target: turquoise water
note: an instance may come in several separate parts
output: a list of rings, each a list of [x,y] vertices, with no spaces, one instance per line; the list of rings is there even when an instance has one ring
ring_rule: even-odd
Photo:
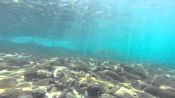
[[[110,59],[129,63],[130,62],[142,63],[161,64],[167,64],[172,67],[175,62],[175,1],[173,0],[106,0],[0,0],[0,41],[1,45],[0,48],[0,52],[35,52],[35,54],[57,55],[62,54],[69,55],[94,57],[99,58]]]

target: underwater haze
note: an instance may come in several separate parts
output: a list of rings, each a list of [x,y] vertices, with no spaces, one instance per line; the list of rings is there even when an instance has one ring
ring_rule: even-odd
[[[172,66],[175,64],[175,0],[0,0],[0,52],[9,52],[13,53],[17,52],[22,53],[32,53],[36,55],[67,55],[82,56],[93,57],[103,59],[109,59],[123,62],[132,63],[134,62],[139,63],[160,64]]]
[[[175,98],[175,0],[0,0],[0,98]]]

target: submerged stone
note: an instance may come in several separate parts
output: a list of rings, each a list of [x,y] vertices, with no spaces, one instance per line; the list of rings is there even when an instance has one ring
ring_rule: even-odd
[[[133,81],[131,81],[131,86],[137,89],[142,90],[146,87],[148,86],[148,84],[141,81],[136,80],[138,81],[135,80]]]
[[[119,98],[117,97],[122,98],[135,98],[136,96],[136,92],[132,89],[127,88],[123,87],[119,87],[121,88],[117,90],[111,95],[117,96],[115,97]]]
[[[137,92],[137,97],[140,98],[155,98],[155,97],[147,93],[143,92]]]
[[[104,74],[110,77],[115,80],[122,82],[126,81],[125,80],[125,78],[124,78],[118,74],[112,71],[107,70],[103,72],[105,73]]]
[[[154,76],[154,77],[151,83],[154,85],[161,86],[161,85],[165,85],[170,87],[175,88],[175,81],[173,81],[167,78],[159,76]]]
[[[45,98],[45,90],[43,89],[34,89],[32,92],[32,94],[33,98]]]
[[[140,76],[140,78],[144,79],[147,78],[147,74],[144,68],[142,67],[144,66],[139,65],[135,65],[131,67],[131,66],[124,65],[122,66],[124,70],[125,71],[132,74]]]
[[[87,87],[88,96],[91,97],[97,97],[104,93],[104,88],[99,84],[90,84],[88,88]]]
[[[175,98],[175,92],[174,94],[175,90],[175,89],[162,89],[158,87],[153,85],[150,85],[144,89],[144,91],[152,95],[162,98]]]
[[[39,71],[36,69],[29,69],[31,70],[27,70],[24,74],[24,77],[26,81],[34,81],[42,79],[50,78],[51,76],[51,74],[44,70],[39,70]]]
[[[121,72],[118,73],[125,76],[129,79],[132,80],[140,80],[141,78],[137,75],[135,75],[131,73],[129,73],[125,71]]]
[[[27,70],[24,74],[24,77],[26,81],[32,81],[33,79],[37,79],[37,70],[35,69],[29,69],[31,70]]]
[[[35,82],[33,82],[33,85],[42,86],[46,86],[50,84],[51,83],[49,82],[53,80],[49,78],[45,79],[41,79]]]

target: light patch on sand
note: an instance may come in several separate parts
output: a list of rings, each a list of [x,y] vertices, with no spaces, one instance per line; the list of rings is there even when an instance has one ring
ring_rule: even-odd
[[[118,83],[118,85],[123,86],[123,87],[131,89],[130,83]]]
[[[21,89],[24,91],[32,91],[32,88],[30,87],[25,87]]]
[[[6,90],[7,89],[0,89],[0,94],[4,93]]]
[[[97,80],[99,84],[100,83],[103,84],[109,87],[113,87],[114,85],[111,83],[107,81],[103,81]]]
[[[136,94],[133,90],[127,89],[123,87],[120,88],[120,89],[116,91],[117,94],[126,95],[124,94],[136,95]]]
[[[57,57],[55,57],[48,60],[48,59],[45,61],[52,62],[56,61],[60,58]]]
[[[13,0],[14,3],[19,3],[19,0]]]
[[[160,68],[158,68],[158,71],[162,71],[162,69]]]
[[[14,57],[16,55],[10,54],[5,54],[5,55],[1,57]]]
[[[54,98],[54,96],[60,96],[61,94],[61,92],[52,92],[50,93],[46,93],[47,98]]]
[[[18,82],[23,82],[25,80],[23,79],[17,79]]]
[[[24,69],[21,69],[16,72],[19,73],[23,74],[25,71]]]
[[[2,76],[6,76],[17,75],[21,75],[25,72],[24,69],[21,69],[17,71],[12,71],[4,70],[0,71],[0,73]],[[0,77],[1,77],[1,76],[0,75]]]
[[[159,87],[161,88],[159,89],[166,89],[164,90],[168,89],[172,89],[173,88],[163,85]]]
[[[30,64],[34,64],[36,62],[30,61]]]
[[[4,79],[9,78],[5,76],[0,76],[0,81]]]
[[[10,71],[6,70],[2,70],[1,72],[0,70],[0,74],[8,73],[12,73]]]
[[[171,77],[171,75],[170,74],[166,74],[167,77]]]

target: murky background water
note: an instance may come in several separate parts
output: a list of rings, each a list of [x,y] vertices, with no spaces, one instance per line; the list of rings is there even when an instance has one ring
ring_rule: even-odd
[[[173,0],[112,0],[0,0],[0,52],[8,52],[12,53],[16,52],[21,53],[29,53],[37,55],[45,55],[49,56],[64,55],[84,56],[102,58],[115,60],[125,62],[150,63],[161,64],[168,64],[172,66],[175,64],[175,44],[175,1]]]

